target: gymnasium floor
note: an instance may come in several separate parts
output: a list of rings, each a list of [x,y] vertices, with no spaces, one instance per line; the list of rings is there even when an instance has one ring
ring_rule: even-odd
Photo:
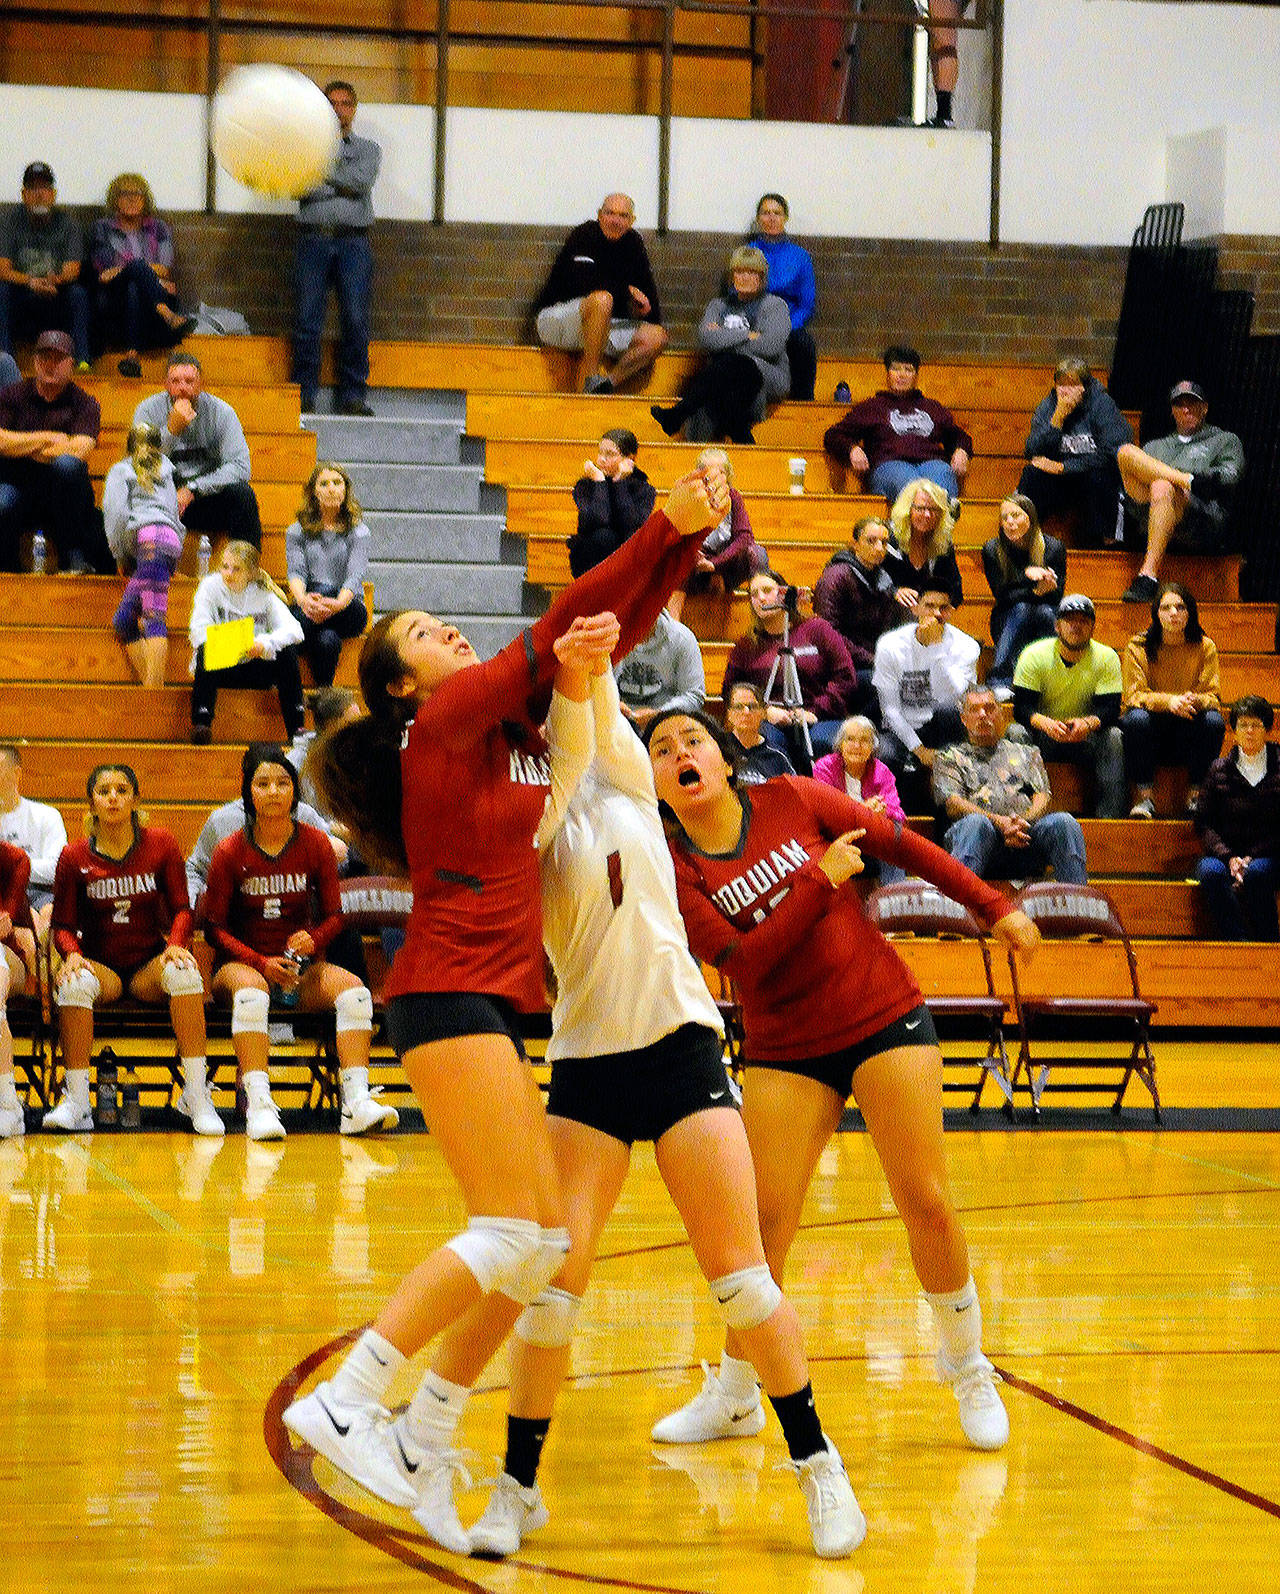
[[[1149,1590],[1273,1591],[1280,1582],[1280,1329],[1280,1135],[1155,1130],[1136,1091],[1121,1130],[955,1133],[948,1148],[984,1303],[987,1348],[1004,1375],[1013,1436],[1005,1453],[983,1456],[964,1447],[950,1394],[933,1382],[933,1331],[865,1135],[839,1135],[813,1188],[787,1282],[805,1325],[821,1413],[842,1449],[870,1527],[865,1545],[847,1562],[816,1562],[775,1422],[758,1439],[671,1450],[648,1443],[652,1420],[697,1388],[700,1359],[718,1355],[717,1324],[647,1150],[639,1151],[585,1308],[573,1369],[542,1468],[552,1523],[507,1564],[459,1560],[429,1546],[409,1517],[368,1498],[287,1436],[278,1415],[298,1385],[320,1375],[405,1267],[458,1227],[459,1207],[430,1137],[414,1133],[366,1144],[298,1132],[276,1148],[153,1132],[0,1143],[0,1381],[9,1398],[0,1462],[1,1590],[22,1591],[370,1590],[414,1587],[530,1594],[585,1588],[712,1594],[755,1589],[781,1594]],[[1276,1048],[1167,1045],[1158,1052],[1168,1106],[1280,1108]],[[503,1368],[496,1363],[464,1420],[477,1478],[492,1476],[503,1433]],[[480,1492],[464,1497],[463,1520],[479,1512]]]

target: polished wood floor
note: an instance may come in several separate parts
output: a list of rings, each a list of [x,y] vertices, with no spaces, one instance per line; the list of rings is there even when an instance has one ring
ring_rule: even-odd
[[[1280,1136],[1173,1132],[1136,1127],[1116,1131],[953,1134],[949,1151],[984,1302],[987,1348],[1004,1374],[1013,1435],[1004,1454],[983,1456],[964,1447],[951,1398],[932,1378],[933,1329],[865,1135],[838,1136],[814,1185],[788,1283],[805,1324],[821,1415],[841,1446],[870,1525],[866,1544],[846,1563],[819,1563],[810,1555],[801,1503],[773,1420],[759,1439],[672,1450],[648,1443],[652,1420],[697,1388],[700,1360],[718,1353],[717,1324],[647,1150],[639,1152],[594,1281],[542,1475],[552,1523],[505,1566],[453,1558],[427,1545],[408,1516],[375,1503],[288,1439],[278,1414],[298,1385],[320,1375],[405,1267],[457,1227],[460,1211],[432,1140],[417,1134],[367,1144],[298,1133],[276,1148],[150,1132],[0,1143],[0,1386],[6,1394],[0,1456],[0,1591],[177,1591],[449,1588],[537,1594],[576,1586],[700,1594],[757,1589],[779,1594],[1151,1590],[1273,1591],[1280,1583],[1280,1327]],[[1166,1049],[1169,1103],[1222,1100],[1223,1075],[1275,1104],[1274,1050]],[[464,1422],[478,1477],[490,1476],[503,1436],[503,1369],[496,1364]]]

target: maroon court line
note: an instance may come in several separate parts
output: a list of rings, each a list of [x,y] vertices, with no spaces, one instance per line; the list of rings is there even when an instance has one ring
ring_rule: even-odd
[[[263,1433],[267,1450],[283,1477],[303,1498],[345,1530],[364,1540],[372,1547],[461,1594],[492,1594],[482,1585],[425,1556],[420,1548],[432,1546],[425,1534],[399,1530],[335,1499],[315,1480],[313,1464],[314,1453],[308,1445],[294,1445],[283,1422],[283,1413],[312,1372],[359,1337],[364,1327],[356,1327],[316,1349],[284,1375],[268,1399],[264,1412]],[[571,1571],[511,1557],[501,1564],[559,1579],[630,1591],[634,1594],[699,1594],[699,1591]]]
[[[1008,1385],[1081,1422],[1102,1434],[1127,1446],[1231,1497],[1280,1519],[1280,1504],[1212,1472],[1126,1430],[1089,1411],[1002,1368],[997,1368],[1000,1376]]]

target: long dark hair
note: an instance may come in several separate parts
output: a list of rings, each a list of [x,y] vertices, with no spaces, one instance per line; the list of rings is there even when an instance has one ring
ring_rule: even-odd
[[[266,764],[277,765],[287,772],[292,783],[293,797],[290,813],[295,816],[300,796],[300,784],[297,772],[281,744],[266,742],[250,742],[242,759],[242,783],[241,794],[245,812],[245,828],[252,832],[257,816],[252,794],[252,781],[258,769]]]
[[[673,708],[669,708],[656,713],[641,733],[641,739],[647,751],[654,735],[665,721],[674,717],[688,717],[704,729],[716,744],[729,768],[728,782],[732,789],[737,790],[739,768],[744,752],[731,731],[701,711]],[[675,813],[665,801],[659,801],[659,810],[667,833],[682,836],[686,834]]]
[[[318,535],[322,529],[323,517],[316,493],[316,485],[319,475],[326,472],[338,474],[343,479],[345,490],[344,501],[338,516],[338,530],[344,534],[350,533],[361,519],[362,510],[354,494],[349,475],[343,467],[333,462],[323,461],[315,466],[305,485],[296,518],[301,529],[306,535]]]
[[[316,739],[306,761],[306,771],[321,798],[321,807],[354,835],[359,855],[382,870],[403,875],[409,869],[401,824],[402,784],[400,756],[405,732],[417,708],[412,699],[395,696],[390,688],[405,676],[404,664],[390,630],[403,611],[394,611],[381,617],[365,637],[359,660],[359,683],[368,713],[357,720],[341,724]]]
[[[1165,593],[1172,592],[1181,597],[1188,611],[1188,621],[1185,633],[1185,640],[1190,643],[1198,643],[1204,635],[1198,616],[1198,608],[1195,597],[1185,585],[1175,582],[1160,583],[1156,596],[1150,605],[1151,623],[1144,636],[1144,650],[1149,660],[1155,662],[1163,641],[1163,628],[1158,616],[1160,603]]]

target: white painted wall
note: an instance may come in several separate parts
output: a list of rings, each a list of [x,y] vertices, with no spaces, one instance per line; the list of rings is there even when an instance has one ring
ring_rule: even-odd
[[[1187,204],[1191,236],[1222,231],[1280,236],[1280,102],[1280,7],[1130,0],[1007,0],[1001,234],[1008,241],[1123,245],[1148,204],[1175,197]],[[775,186],[788,194],[798,235],[986,238],[989,144],[985,134],[680,119],[672,125],[671,225],[734,231],[747,224],[757,194]],[[656,223],[657,122],[652,118],[458,109],[450,113],[446,205],[449,220],[572,223],[594,213],[604,190],[615,185],[633,193],[643,229]],[[16,194],[26,161],[46,157],[58,172],[62,199],[79,205],[99,202],[111,175],[127,166],[147,172],[164,210],[201,208],[204,192],[204,114],[200,97],[0,85],[0,200]],[[383,144],[386,160],[375,199],[381,216],[415,219],[430,217],[434,115],[428,106],[363,105],[356,126]],[[221,178],[216,203],[226,210],[289,208],[266,203]],[[957,108],[975,110],[974,85],[962,82]],[[981,75],[982,59],[965,45],[965,68]]]

